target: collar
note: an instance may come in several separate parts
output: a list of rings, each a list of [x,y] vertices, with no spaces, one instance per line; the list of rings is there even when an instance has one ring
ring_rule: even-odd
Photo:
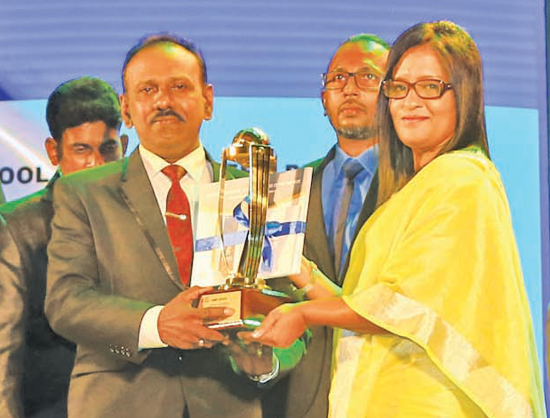
[[[352,157],[348,155],[341,149],[339,145],[336,145],[335,149],[335,153],[333,161],[335,172],[338,173],[341,171],[344,164],[348,159],[353,159],[357,160],[361,164],[365,171],[369,173],[372,177],[377,169],[378,161],[378,143],[366,149],[363,153],[356,157]]]
[[[206,153],[201,143],[196,149],[179,160],[174,163],[183,167],[186,171],[188,176],[195,181],[200,181],[206,168]],[[170,164],[167,161],[155,154],[145,148],[140,143],[139,150],[145,168],[148,174],[151,179],[160,174],[163,169]]]

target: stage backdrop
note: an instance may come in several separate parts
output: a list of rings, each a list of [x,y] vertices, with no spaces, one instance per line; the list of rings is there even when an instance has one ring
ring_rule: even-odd
[[[144,34],[159,31],[172,31],[195,40],[203,49],[216,96],[214,118],[204,126],[201,139],[215,157],[239,129],[252,126],[259,126],[269,135],[279,155],[279,170],[304,164],[323,155],[336,139],[323,114],[319,99],[320,77],[337,45],[351,35],[363,32],[374,33],[392,42],[401,31],[418,22],[445,19],[453,20],[468,30],[478,44],[484,64],[488,131],[492,157],[502,175],[508,194],[533,316],[541,364],[543,356],[543,319],[549,296],[542,291],[542,282],[548,278],[548,189],[546,76],[544,0],[436,0],[367,2],[363,0],[334,1],[280,0],[276,1],[226,0],[177,1],[163,0],[86,1],[64,0],[36,1],[2,0],[0,7],[0,177],[7,198],[13,199],[41,187],[54,171],[45,158],[43,143],[48,134],[44,118],[45,99],[59,83],[85,74],[104,78],[120,90],[120,69],[126,51]],[[130,131],[132,149],[136,143],[135,134]]]

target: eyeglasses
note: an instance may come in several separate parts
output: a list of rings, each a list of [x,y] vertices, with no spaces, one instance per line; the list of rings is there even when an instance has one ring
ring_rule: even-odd
[[[382,82],[381,87],[385,96],[390,99],[402,99],[406,97],[412,87],[416,93],[417,96],[423,99],[435,99],[440,97],[448,90],[453,89],[452,85],[436,79],[428,79],[418,80],[414,83],[410,83],[403,81],[393,80],[389,79]]]
[[[363,71],[353,72],[335,71],[324,73],[322,75],[322,85],[325,90],[336,90],[343,89],[346,85],[350,77],[354,77],[357,87],[363,90],[374,91],[378,91],[380,84],[380,77],[372,72],[372,70],[361,70]]]

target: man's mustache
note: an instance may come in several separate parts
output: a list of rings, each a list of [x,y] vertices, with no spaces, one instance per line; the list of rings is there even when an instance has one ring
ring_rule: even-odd
[[[171,109],[167,109],[163,110],[159,110],[152,119],[151,122],[152,123],[156,122],[158,118],[162,117],[171,116],[175,117],[176,118],[182,122],[185,122],[185,119],[180,115]]]
[[[358,107],[359,108],[364,111],[368,111],[367,110],[366,106],[359,102],[355,100],[347,100],[339,106],[338,111],[341,111],[343,107],[344,108],[350,106]]]

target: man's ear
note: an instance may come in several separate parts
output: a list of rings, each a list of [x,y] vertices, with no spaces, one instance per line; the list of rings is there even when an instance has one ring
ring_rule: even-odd
[[[128,103],[126,96],[126,94],[121,94],[119,97],[121,113],[122,118],[126,127],[128,128],[132,128],[133,124],[129,110]]]
[[[326,99],[325,97],[326,91],[322,90],[324,91],[321,91],[321,97],[322,103],[324,110],[324,116],[327,116],[326,103]]]
[[[124,134],[122,135],[120,135],[120,139],[122,147],[123,155],[125,155],[127,150],[129,140],[128,135]]]
[[[58,150],[59,145],[57,141],[53,138],[52,137],[48,137],[45,141],[45,148],[51,164],[56,166],[59,165],[60,161]]]
[[[209,120],[212,118],[213,112],[213,103],[214,99],[213,90],[213,86],[210,84],[206,84],[203,88],[203,96],[205,101],[204,106],[204,120]]]

